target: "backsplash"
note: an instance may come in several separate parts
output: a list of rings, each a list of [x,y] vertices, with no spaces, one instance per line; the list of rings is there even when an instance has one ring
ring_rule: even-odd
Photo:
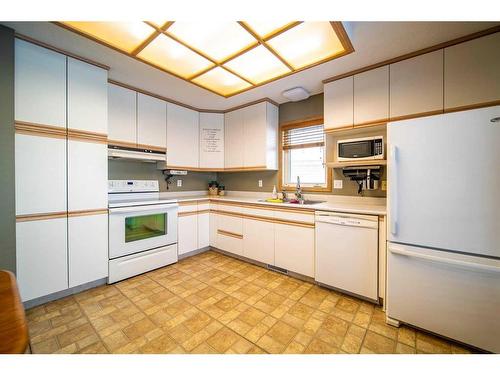
[[[167,191],[167,185],[163,174],[161,170],[156,170],[156,163],[148,163],[132,161],[118,160],[108,160],[108,179],[128,179],[159,180],[160,192],[173,191],[171,192],[180,191],[208,190],[208,182],[217,179],[217,174],[214,172],[189,172],[184,176],[175,176],[170,180],[172,181]],[[177,187],[177,180],[182,180],[182,187]]]

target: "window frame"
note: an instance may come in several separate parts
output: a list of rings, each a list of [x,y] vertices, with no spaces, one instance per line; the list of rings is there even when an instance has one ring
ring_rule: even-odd
[[[295,128],[299,128],[317,125],[324,125],[324,120],[322,116],[321,117],[317,117],[298,120],[280,124],[279,131],[279,154],[278,177],[278,187],[280,191],[295,191],[295,184],[284,184],[285,170],[284,162],[285,160],[285,154],[286,150],[283,150],[283,132]],[[304,192],[331,192],[332,188],[332,169],[325,165],[326,184],[323,186],[313,186],[306,184],[301,184],[302,190]],[[326,139],[325,141],[324,149],[325,157],[326,162]]]

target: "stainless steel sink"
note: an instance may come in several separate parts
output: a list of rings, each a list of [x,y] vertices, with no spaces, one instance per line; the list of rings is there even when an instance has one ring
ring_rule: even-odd
[[[281,203],[277,203],[277,204],[296,205],[306,204],[309,205],[323,203],[327,201],[315,200],[304,200],[304,202],[302,203],[286,201]],[[257,201],[262,202],[269,203],[271,202],[267,202],[265,199],[261,199]]]

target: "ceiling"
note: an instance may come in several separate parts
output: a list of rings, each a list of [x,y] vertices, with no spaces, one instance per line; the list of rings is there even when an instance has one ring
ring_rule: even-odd
[[[285,90],[299,86],[306,88],[312,95],[323,91],[322,79],[337,75],[375,63],[498,25],[498,22],[343,22],[344,27],[354,48],[355,52],[285,77],[230,97],[226,98],[160,70],[49,22],[1,22],[7,26],[13,28],[17,32],[67,51],[109,66],[109,78],[128,84],[198,108],[222,110],[267,97],[279,103],[288,101],[280,94]]]
[[[203,22],[169,21],[162,21],[122,22],[68,21],[57,23],[61,26],[119,51],[127,55],[222,96],[229,97],[262,85],[283,77],[344,55],[353,51],[341,22],[315,21],[237,21],[217,22],[208,20]]]

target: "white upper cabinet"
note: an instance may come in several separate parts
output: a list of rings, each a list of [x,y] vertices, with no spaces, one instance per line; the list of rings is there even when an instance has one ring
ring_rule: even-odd
[[[60,127],[66,127],[66,56],[24,41],[15,39],[15,120],[20,121]]]
[[[168,103],[167,110],[167,164],[169,167],[188,168],[199,168],[199,112],[171,103]]]
[[[200,136],[199,134],[200,142],[200,168],[223,169],[224,167],[224,115],[219,113],[200,113],[200,124],[199,128]]]
[[[325,130],[341,128],[352,127],[354,122],[353,113],[353,93],[354,80],[353,76],[348,77],[331,82],[324,85],[324,126]]]
[[[87,63],[68,57],[68,128],[78,130],[102,134],[108,134],[107,102],[108,92],[107,71],[103,69]]]
[[[389,66],[382,67],[354,75],[354,125],[361,125],[367,123],[386,122],[389,116]]]
[[[136,92],[113,84],[108,84],[108,136],[110,143],[117,142],[124,142],[130,144],[130,146],[135,146],[137,142],[136,109]]]
[[[164,101],[138,92],[137,97],[137,142],[139,146],[151,146],[162,149],[165,149],[167,145],[167,103]]]
[[[263,102],[229,112],[225,114],[225,132],[226,136],[225,143],[226,147],[225,168],[258,169],[277,169],[277,147],[278,125],[278,108],[272,104],[267,102]]]
[[[443,109],[443,50],[437,50],[437,51],[418,56],[395,63],[390,65],[390,119],[406,116],[439,111]]]
[[[465,106],[496,101],[500,100],[500,31],[493,34],[449,47],[445,49],[444,63],[445,67],[444,86],[444,103],[445,109],[455,108]]]
[[[225,135],[225,146],[224,148],[225,168],[241,168],[243,165],[243,146],[244,142],[243,127],[243,111],[239,110],[235,110],[224,114],[225,128],[224,127]]]

